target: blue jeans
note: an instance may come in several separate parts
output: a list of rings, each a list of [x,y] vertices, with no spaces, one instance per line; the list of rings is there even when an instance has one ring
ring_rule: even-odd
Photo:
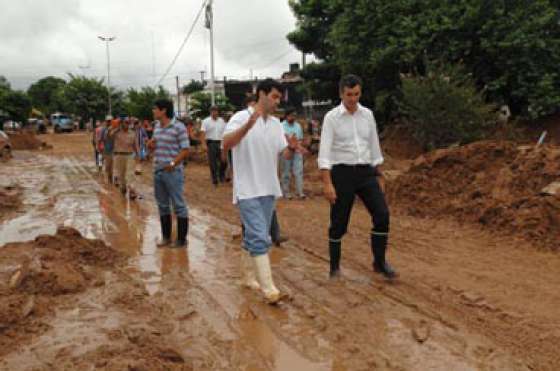
[[[170,205],[172,205],[176,216],[184,218],[188,217],[188,210],[183,196],[184,182],[183,169],[179,167],[170,172],[163,170],[157,170],[154,174],[154,184],[155,196],[160,216],[166,216],[171,214],[171,209]]]
[[[238,200],[237,204],[240,212],[242,223],[245,228],[245,232],[243,237],[244,243],[244,249],[248,250],[251,256],[257,256],[267,254],[272,242],[270,236],[270,228],[273,214],[275,207],[275,196],[264,196],[248,199]]]
[[[294,176],[297,195],[299,196],[303,195],[303,155],[299,153],[294,153],[293,157],[289,160],[282,158],[282,190],[285,197],[290,193],[290,178],[292,172]]]

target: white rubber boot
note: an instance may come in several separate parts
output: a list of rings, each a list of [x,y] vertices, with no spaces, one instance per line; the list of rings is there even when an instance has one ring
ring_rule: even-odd
[[[252,258],[255,265],[257,275],[260,286],[266,300],[270,304],[275,304],[280,300],[281,296],[280,291],[276,287],[273,282],[272,275],[269,258],[268,254],[263,254]]]
[[[259,290],[260,286],[258,281],[256,277],[255,269],[250,256],[248,252],[242,251],[241,256],[241,262],[242,284],[243,287],[255,290]]]

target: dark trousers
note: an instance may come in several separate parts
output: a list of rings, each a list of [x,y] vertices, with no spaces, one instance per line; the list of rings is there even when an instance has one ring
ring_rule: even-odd
[[[372,219],[371,244],[374,259],[380,264],[384,264],[390,220],[389,212],[384,195],[377,180],[375,169],[368,165],[334,165],[331,171],[331,179],[336,191],[337,198],[335,204],[331,206],[329,236],[330,244],[333,248],[337,246],[339,251],[342,237],[346,232],[356,194],[362,200]]]
[[[225,168],[222,163],[221,158],[221,141],[213,140],[207,140],[208,158],[209,166],[211,174],[213,184],[218,184],[218,181],[223,182],[225,177]]]

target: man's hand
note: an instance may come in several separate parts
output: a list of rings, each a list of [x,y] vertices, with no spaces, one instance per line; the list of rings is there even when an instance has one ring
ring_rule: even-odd
[[[155,138],[153,138],[151,139],[146,141],[147,148],[151,151],[155,150],[155,146],[156,142]]]
[[[164,167],[164,170],[167,172],[172,172],[175,168],[175,164],[169,163],[168,165]]]
[[[328,184],[324,184],[323,193],[325,198],[332,204],[334,204],[336,201],[337,196],[336,195],[336,191],[332,183],[326,183]]]
[[[288,136],[287,141],[288,139],[288,146],[293,150],[297,149],[299,147],[299,143],[298,140],[295,135],[290,135],[292,136]]]
[[[257,120],[261,115],[261,113],[259,109],[255,109],[255,111],[251,115],[246,125],[247,125],[247,128],[250,129],[253,127]]]
[[[380,188],[383,193],[385,193],[386,187],[386,180],[384,176],[382,174],[381,176],[377,176],[376,178],[378,182]]]

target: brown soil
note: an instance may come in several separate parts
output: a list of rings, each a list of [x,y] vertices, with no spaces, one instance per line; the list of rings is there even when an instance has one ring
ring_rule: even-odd
[[[39,139],[33,132],[23,131],[19,133],[14,133],[9,135],[13,150],[26,150],[45,149],[49,149],[49,145]]]
[[[239,213],[231,203],[231,184],[212,188],[208,168],[194,162],[187,166],[185,186],[190,215],[189,245],[187,249],[155,248],[159,227],[149,164],[134,182],[142,199],[129,203],[96,172],[88,135],[72,134],[70,144],[66,135],[46,136],[56,147],[40,156],[21,151],[13,162],[0,169],[0,176],[11,177],[26,185],[24,215],[0,224],[0,243],[34,239],[38,231],[57,224],[71,225],[85,235],[99,238],[129,258],[114,261],[110,256],[69,252],[64,240],[78,238],[74,231],[55,243],[62,249],[49,252],[40,266],[27,256],[46,247],[26,248],[0,247],[0,282],[20,280],[12,275],[28,260],[32,271],[48,270],[65,279],[59,281],[46,274],[45,294],[33,284],[7,301],[13,305],[3,310],[10,323],[16,321],[21,328],[6,350],[0,350],[0,369],[35,370],[129,369],[266,370],[535,370],[556,371],[560,365],[557,345],[560,340],[560,275],[560,255],[535,248],[529,242],[484,229],[477,223],[458,224],[449,218],[414,217],[398,200],[391,202],[392,217],[389,259],[402,275],[391,285],[371,272],[371,254],[368,241],[371,221],[364,207],[357,201],[343,246],[341,281],[328,280],[327,231],[330,207],[319,195],[320,184],[307,177],[308,200],[280,200],[277,206],[282,232],[291,239],[271,252],[273,273],[277,286],[290,297],[274,308],[263,303],[260,294],[240,287],[239,242],[231,237],[239,232]],[[21,321],[21,308],[37,308]],[[34,305],[27,303],[28,297],[35,298]],[[49,300],[52,306],[43,305],[41,300]],[[305,166],[316,166],[312,158]]]
[[[541,195],[542,189],[552,183],[560,180],[560,147],[544,146],[537,149],[530,147],[520,147],[511,142],[482,141],[462,147],[440,150],[419,157],[414,163],[409,172],[399,178],[390,186],[389,195],[391,202],[398,205],[411,215],[422,217],[445,217],[450,215],[461,221],[479,223],[490,230],[500,230],[504,233],[524,236],[538,243],[554,248],[559,248],[560,234],[560,195]]]
[[[425,152],[422,147],[412,136],[409,129],[407,129],[404,125],[395,123],[386,128],[380,136],[382,149],[384,154],[396,159],[413,159]]]
[[[21,205],[21,195],[22,191],[21,187],[14,185],[10,185],[8,186],[0,186],[0,221],[5,217],[11,212],[16,211]]]

